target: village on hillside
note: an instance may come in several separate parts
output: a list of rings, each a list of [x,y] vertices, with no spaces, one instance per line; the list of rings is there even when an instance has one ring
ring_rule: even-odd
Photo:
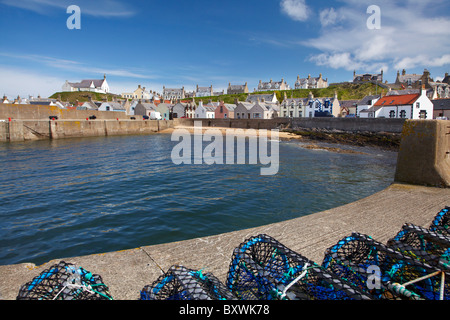
[[[353,71],[353,84],[372,84],[375,91],[356,99],[340,99],[337,91],[341,86],[349,83],[330,83],[320,73],[318,77],[308,76],[304,78],[298,77],[292,88],[283,78],[279,81],[260,81],[251,94],[247,84],[228,84],[227,90],[215,91],[212,85],[204,87],[197,85],[193,91],[186,91],[184,87],[178,88],[163,88],[162,92],[158,93],[140,85],[132,92],[125,92],[118,94],[112,94],[105,74],[103,79],[86,79],[79,82],[65,82],[60,91],[50,98],[32,97],[25,98],[19,96],[13,99],[3,96],[0,104],[39,105],[49,105],[64,109],[90,110],[123,112],[132,119],[169,120],[176,118],[221,119],[258,119],[287,118],[337,117],[380,118],[429,119],[450,119],[450,77],[447,72],[441,81],[434,81],[427,69],[421,74],[407,74],[406,70],[398,71],[396,79],[390,82],[383,78],[383,70],[378,74],[358,74]],[[67,93],[84,93],[85,101],[66,101],[61,97]],[[314,96],[312,90],[324,88],[337,88],[331,96]],[[294,97],[293,92],[308,91],[307,97]],[[231,97],[236,97],[230,102]],[[228,97],[227,101],[222,97]],[[99,94],[102,98],[98,99]]]

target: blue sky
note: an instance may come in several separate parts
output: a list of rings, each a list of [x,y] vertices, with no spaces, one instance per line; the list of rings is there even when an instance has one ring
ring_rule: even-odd
[[[9,97],[35,95],[48,96],[60,90],[65,80],[75,82],[85,79],[102,78],[105,72],[112,92],[117,93],[133,91],[138,84],[161,93],[162,87],[184,87],[191,91],[197,86],[213,86],[215,91],[226,89],[228,83],[239,84],[247,82],[251,92],[262,81],[285,79],[293,88],[296,77],[318,76],[320,72],[329,82],[352,81],[353,70],[359,73],[384,71],[386,80],[393,82],[398,70],[406,69],[407,73],[422,73],[426,67],[434,79],[442,79],[445,73],[450,71],[450,4],[448,0],[406,0],[400,1],[376,0],[343,0],[339,1],[311,0],[177,1],[173,0],[0,0],[0,27],[1,33],[0,56],[0,90]],[[81,29],[68,30],[66,22],[71,15],[66,12],[68,5],[78,5],[81,11]],[[366,9],[371,5],[377,5],[381,11],[380,29],[367,29],[367,21],[371,15]]]

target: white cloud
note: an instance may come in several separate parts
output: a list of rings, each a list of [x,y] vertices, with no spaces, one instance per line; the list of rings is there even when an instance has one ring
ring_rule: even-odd
[[[44,74],[22,69],[9,67],[0,65],[0,74],[3,74],[0,78],[0,88],[4,91],[0,93],[3,97],[4,94],[11,99],[15,98],[19,95],[26,98],[30,95],[35,96],[41,95],[43,97],[47,97],[60,90],[65,80],[61,78],[53,76],[49,76]]]
[[[0,56],[22,60],[32,61],[36,63],[37,66],[44,66],[66,71],[74,72],[91,75],[95,75],[97,74],[101,75],[105,74],[115,76],[142,79],[147,79],[156,78],[157,76],[149,74],[144,74],[143,70],[133,71],[129,71],[133,68],[121,69],[102,67],[93,67],[77,61],[33,54],[17,54],[2,52],[0,52]]]
[[[442,56],[438,57],[431,58],[430,55],[424,55],[420,55],[413,57],[407,57],[403,58],[396,62],[395,67],[397,69],[401,69],[412,68],[423,65],[431,67],[438,67],[450,64],[450,54],[446,54]]]
[[[282,12],[286,14],[291,18],[294,20],[299,21],[305,21],[307,20],[310,13],[310,9],[306,4],[305,0],[282,0],[280,4]]]
[[[79,0],[75,2],[72,0],[19,0],[21,1],[13,0],[0,0],[0,3],[11,6],[33,11],[40,14],[47,15],[51,15],[53,11],[52,9],[67,9],[67,7],[74,4],[79,5],[82,14],[98,17],[130,17],[136,14],[136,11],[130,8],[128,4],[126,5],[119,0]]]
[[[321,11],[319,15],[320,21],[322,26],[325,27],[329,25],[333,25],[340,21],[341,17],[338,12],[336,12],[334,8],[328,8],[330,9],[325,9]]]
[[[319,53],[309,60],[317,64],[337,69],[341,68],[348,70],[368,68],[389,67],[396,69],[436,67],[448,66],[450,62],[450,20],[445,10],[439,9],[446,4],[441,0],[433,3],[429,0],[406,0],[401,3],[397,1],[379,0],[378,4],[381,10],[381,29],[369,30],[366,25],[367,19],[371,16],[365,11],[371,3],[367,1],[353,0],[341,0],[342,6],[336,9],[330,8],[321,10],[319,16],[322,28],[318,37],[304,40],[300,43],[307,47],[318,49]]]

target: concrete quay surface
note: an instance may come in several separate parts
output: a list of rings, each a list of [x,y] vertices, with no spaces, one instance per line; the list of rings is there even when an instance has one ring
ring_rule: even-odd
[[[385,243],[397,234],[405,223],[411,223],[428,228],[436,214],[450,202],[450,189],[394,183],[386,189],[355,202],[328,210],[286,221],[228,233],[171,243],[147,246],[122,251],[103,253],[77,257],[62,257],[39,266],[29,263],[0,266],[0,300],[16,300],[20,287],[38,275],[45,269],[62,260],[84,268],[92,273],[100,275],[115,300],[137,300],[141,289],[146,285],[151,284],[165,271],[173,265],[180,265],[197,270],[202,269],[204,273],[211,272],[224,283],[234,249],[247,238],[264,233],[276,239],[291,249],[319,264],[322,263],[325,250],[353,232],[357,232],[368,235],[378,241]]]

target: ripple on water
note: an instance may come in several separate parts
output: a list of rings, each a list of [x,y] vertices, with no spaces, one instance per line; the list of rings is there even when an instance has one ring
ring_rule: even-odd
[[[331,208],[363,198],[388,186],[393,178],[397,153],[363,148],[364,154],[342,154],[325,151],[303,149],[298,141],[280,142],[280,162],[278,174],[273,176],[260,176],[260,165],[174,165],[170,158],[172,147],[177,143],[170,141],[170,135],[149,135],[39,141],[0,145],[0,248],[0,265],[27,262],[42,263],[52,259],[125,249],[204,236],[276,222]]]

